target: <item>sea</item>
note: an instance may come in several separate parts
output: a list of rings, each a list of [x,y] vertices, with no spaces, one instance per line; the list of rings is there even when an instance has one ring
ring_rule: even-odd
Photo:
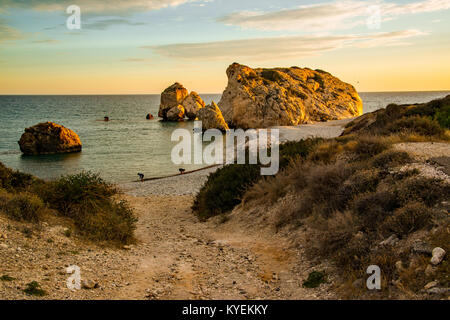
[[[171,141],[172,132],[178,128],[193,129],[193,122],[188,121],[176,123],[159,121],[157,116],[161,95],[90,95],[68,96],[57,95],[51,96],[34,96],[30,95],[16,96],[0,96],[0,162],[11,168],[35,175],[40,178],[49,180],[58,178],[63,175],[78,173],[82,171],[90,171],[98,173],[106,180],[113,183],[131,182],[137,179],[137,173],[144,173],[146,178],[177,174],[180,166],[171,162],[171,149],[178,143]],[[25,156],[21,154],[18,142],[25,128],[47,121],[55,122],[73,130],[79,135],[84,149],[79,153],[56,155]],[[379,92],[359,93],[363,101],[365,113],[375,111],[391,103],[402,104],[426,102],[449,95],[450,91],[434,91],[432,92]],[[220,101],[221,94],[201,94],[206,104]],[[186,170],[200,169],[202,165],[183,165]],[[155,120],[145,120],[148,113],[155,115]],[[109,116],[110,122],[102,121],[105,116]]]

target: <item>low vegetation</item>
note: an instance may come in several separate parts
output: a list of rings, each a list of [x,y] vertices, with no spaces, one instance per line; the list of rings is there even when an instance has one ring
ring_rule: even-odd
[[[47,294],[47,292],[41,288],[40,284],[38,282],[34,281],[33,281],[29,283],[28,283],[25,289],[23,289],[23,292],[29,295],[34,296],[40,297],[48,295]]]
[[[12,219],[29,222],[38,222],[48,215],[53,214],[70,219],[75,228],[76,233],[85,238],[96,241],[105,241],[118,244],[126,244],[132,242],[135,228],[136,220],[128,203],[124,201],[117,201],[118,190],[112,185],[104,181],[96,174],[89,172],[84,172],[74,175],[64,176],[55,181],[46,182],[29,175],[11,170],[0,163],[0,210]]]
[[[230,211],[237,205],[241,203],[243,196],[248,188],[261,178],[260,170],[261,166],[260,164],[248,165],[227,165],[210,174],[207,181],[196,196],[192,209],[200,219],[205,220],[211,217],[226,213]],[[280,146],[280,168],[285,168],[294,157],[306,157],[309,153],[322,139],[309,139],[297,142],[289,142]]]
[[[356,290],[352,283],[357,279],[366,279],[366,267],[372,264],[380,266],[383,277],[382,290],[377,297],[394,294],[412,297],[421,290],[428,281],[437,280],[441,286],[448,286],[448,276],[449,268],[448,255],[440,265],[435,268],[432,276],[426,274],[425,270],[429,263],[430,256],[412,254],[410,246],[380,245],[385,240],[391,237],[408,244],[420,233],[420,238],[436,246],[449,250],[448,215],[443,213],[443,206],[450,193],[450,184],[442,179],[424,176],[416,169],[408,169],[406,165],[414,162],[409,154],[392,148],[393,143],[409,141],[413,135],[418,141],[448,141],[448,113],[450,97],[422,105],[407,106],[391,105],[386,109],[361,117],[348,125],[345,133],[339,138],[319,141],[300,156],[290,158],[289,163],[277,176],[260,180],[246,190],[242,198],[244,209],[255,205],[271,207],[286,195],[295,195],[274,208],[277,213],[276,228],[294,230],[301,226],[307,229],[307,240],[306,253],[312,261],[330,261],[341,278],[345,297],[354,298],[363,297],[367,290]],[[320,274],[313,274],[303,283],[306,287],[316,279]],[[403,265],[401,274],[398,268]]]
[[[319,286],[323,283],[326,282],[326,276],[325,272],[321,271],[314,271],[310,273],[308,277],[304,282],[303,280],[302,286],[306,288],[315,288]]]

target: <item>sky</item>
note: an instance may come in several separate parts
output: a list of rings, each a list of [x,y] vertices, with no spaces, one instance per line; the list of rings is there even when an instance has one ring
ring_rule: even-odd
[[[422,0],[408,1],[368,0],[308,1],[292,0],[59,0],[0,0],[0,94],[150,94],[159,93],[174,82],[181,82],[187,89],[203,93],[221,93],[227,84],[226,69],[234,61],[252,67],[286,67],[295,66],[326,70],[346,82],[353,84],[359,92],[378,91],[425,91],[450,89],[450,0]],[[73,11],[67,13],[67,8],[75,4],[80,10],[80,29],[67,28],[74,25]]]

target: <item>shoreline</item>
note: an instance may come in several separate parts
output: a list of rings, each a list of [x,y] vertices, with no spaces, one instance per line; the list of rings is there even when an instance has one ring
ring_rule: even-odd
[[[178,174],[160,177],[144,179],[144,182],[137,181],[122,183],[118,183],[119,188],[127,195],[138,197],[144,197],[152,195],[172,195],[176,196],[185,195],[196,195],[200,189],[207,180],[208,175],[216,171],[222,165],[218,164],[190,171],[183,174]],[[343,132],[345,125],[355,118],[348,118],[350,119],[335,120],[324,122],[319,122],[311,124],[304,124],[296,126],[277,126],[269,128],[271,129],[280,129],[280,143],[291,141],[298,141],[304,139],[317,137],[328,138],[333,138],[337,137]]]

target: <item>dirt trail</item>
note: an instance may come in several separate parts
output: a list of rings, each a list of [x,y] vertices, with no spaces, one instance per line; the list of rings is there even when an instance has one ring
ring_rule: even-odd
[[[141,253],[134,273],[127,276],[130,285],[122,287],[115,298],[125,299],[303,299],[332,298],[327,292],[329,285],[323,285],[317,289],[305,289],[300,286],[310,270],[301,258],[301,253],[294,250],[285,249],[289,246],[280,239],[267,238],[248,234],[236,227],[231,233],[228,227],[225,231],[218,231],[217,222],[200,223],[191,211],[192,196],[161,196],[135,197],[129,196],[128,200],[133,204],[139,217],[137,236],[140,242],[131,249]]]

